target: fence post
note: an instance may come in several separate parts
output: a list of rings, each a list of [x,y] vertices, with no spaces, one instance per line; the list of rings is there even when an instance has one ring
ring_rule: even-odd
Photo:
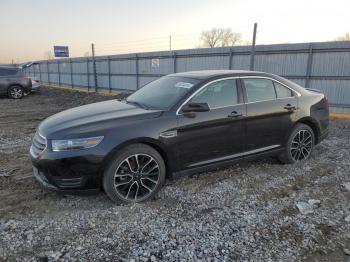
[[[229,70],[233,69],[232,68],[233,53],[233,51],[230,47],[230,49],[229,52],[230,50],[229,55]]]
[[[251,71],[254,70],[254,66],[255,52],[256,37],[257,29],[257,23],[254,23],[254,26],[253,37],[251,50],[250,59],[250,69]]]
[[[86,61],[86,71],[88,86],[88,92],[90,92],[90,74],[89,63],[89,59],[87,56]]]
[[[174,72],[175,74],[177,70],[176,66],[177,67],[176,61],[177,63],[176,58],[176,53],[174,50],[173,54],[173,58],[174,66],[173,64],[174,68]]]
[[[110,56],[107,57],[108,61],[108,78],[109,88],[109,92],[110,94],[112,90],[111,85],[111,60]]]
[[[39,65],[39,77],[41,82],[42,82],[42,78],[41,69],[41,63],[37,64]]]
[[[95,84],[95,92],[98,92],[98,84],[97,71],[96,67],[95,52],[95,48],[93,42],[91,45],[92,51],[93,67],[94,78]]]
[[[35,64],[31,65],[33,66],[33,73],[34,77],[36,77],[35,66]]]
[[[72,90],[74,88],[73,77],[73,72],[72,59],[70,59],[70,71],[71,85]]]
[[[138,54],[135,55],[136,59],[135,61],[136,71],[136,89],[140,88],[139,87],[139,65]]]
[[[49,67],[49,63],[47,60],[47,69],[48,81],[49,85],[50,83],[50,76]]]
[[[306,75],[305,88],[309,88],[311,72],[312,68],[313,56],[313,47],[312,43],[310,43],[309,48],[309,50],[307,62]]]
[[[86,67],[87,71],[87,78],[88,92],[90,91],[90,79],[89,64],[89,59],[88,57],[86,62],[87,64],[87,69]]]
[[[57,64],[58,78],[58,84],[60,88],[61,86],[61,75],[60,68],[60,64],[59,60],[57,60]]]

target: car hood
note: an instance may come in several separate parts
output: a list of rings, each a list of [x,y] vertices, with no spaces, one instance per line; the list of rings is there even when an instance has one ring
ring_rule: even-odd
[[[159,110],[146,110],[131,104],[127,104],[116,100],[110,100],[81,106],[60,112],[44,120],[39,126],[39,133],[48,139],[55,138],[62,138],[62,136],[70,135],[70,134],[74,136],[75,133],[84,133],[95,132],[102,129],[108,129],[108,127],[114,127],[123,121],[135,121],[150,118],[158,117],[163,112]]]

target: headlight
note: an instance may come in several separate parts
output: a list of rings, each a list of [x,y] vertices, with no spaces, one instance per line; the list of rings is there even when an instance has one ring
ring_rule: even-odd
[[[61,140],[52,140],[52,150],[56,152],[59,151],[64,151],[78,149],[82,149],[91,148],[96,146],[102,141],[104,137],[102,136],[98,136],[100,137],[81,138],[77,139]]]

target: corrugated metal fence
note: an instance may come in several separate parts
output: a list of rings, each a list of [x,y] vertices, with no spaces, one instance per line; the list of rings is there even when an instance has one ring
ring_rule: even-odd
[[[155,52],[120,55],[103,56],[83,58],[61,59],[42,61],[26,70],[28,74],[39,78],[42,82],[73,87],[82,87],[92,90],[135,90],[163,75],[178,72],[211,69],[239,69],[250,70],[250,46],[236,46],[233,47],[197,49]],[[333,107],[336,107],[339,112],[350,111],[350,42],[324,42],[318,43],[283,44],[273,45],[256,45],[254,60],[254,70],[272,73],[283,76],[305,87],[320,89],[327,95]]]

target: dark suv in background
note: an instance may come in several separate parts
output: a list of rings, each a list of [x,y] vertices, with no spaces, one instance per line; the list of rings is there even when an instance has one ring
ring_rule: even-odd
[[[12,67],[0,66],[0,95],[7,95],[9,98],[18,99],[22,98],[25,94],[30,92],[32,88],[32,82],[30,78],[26,76],[22,70],[22,69],[16,67]]]

